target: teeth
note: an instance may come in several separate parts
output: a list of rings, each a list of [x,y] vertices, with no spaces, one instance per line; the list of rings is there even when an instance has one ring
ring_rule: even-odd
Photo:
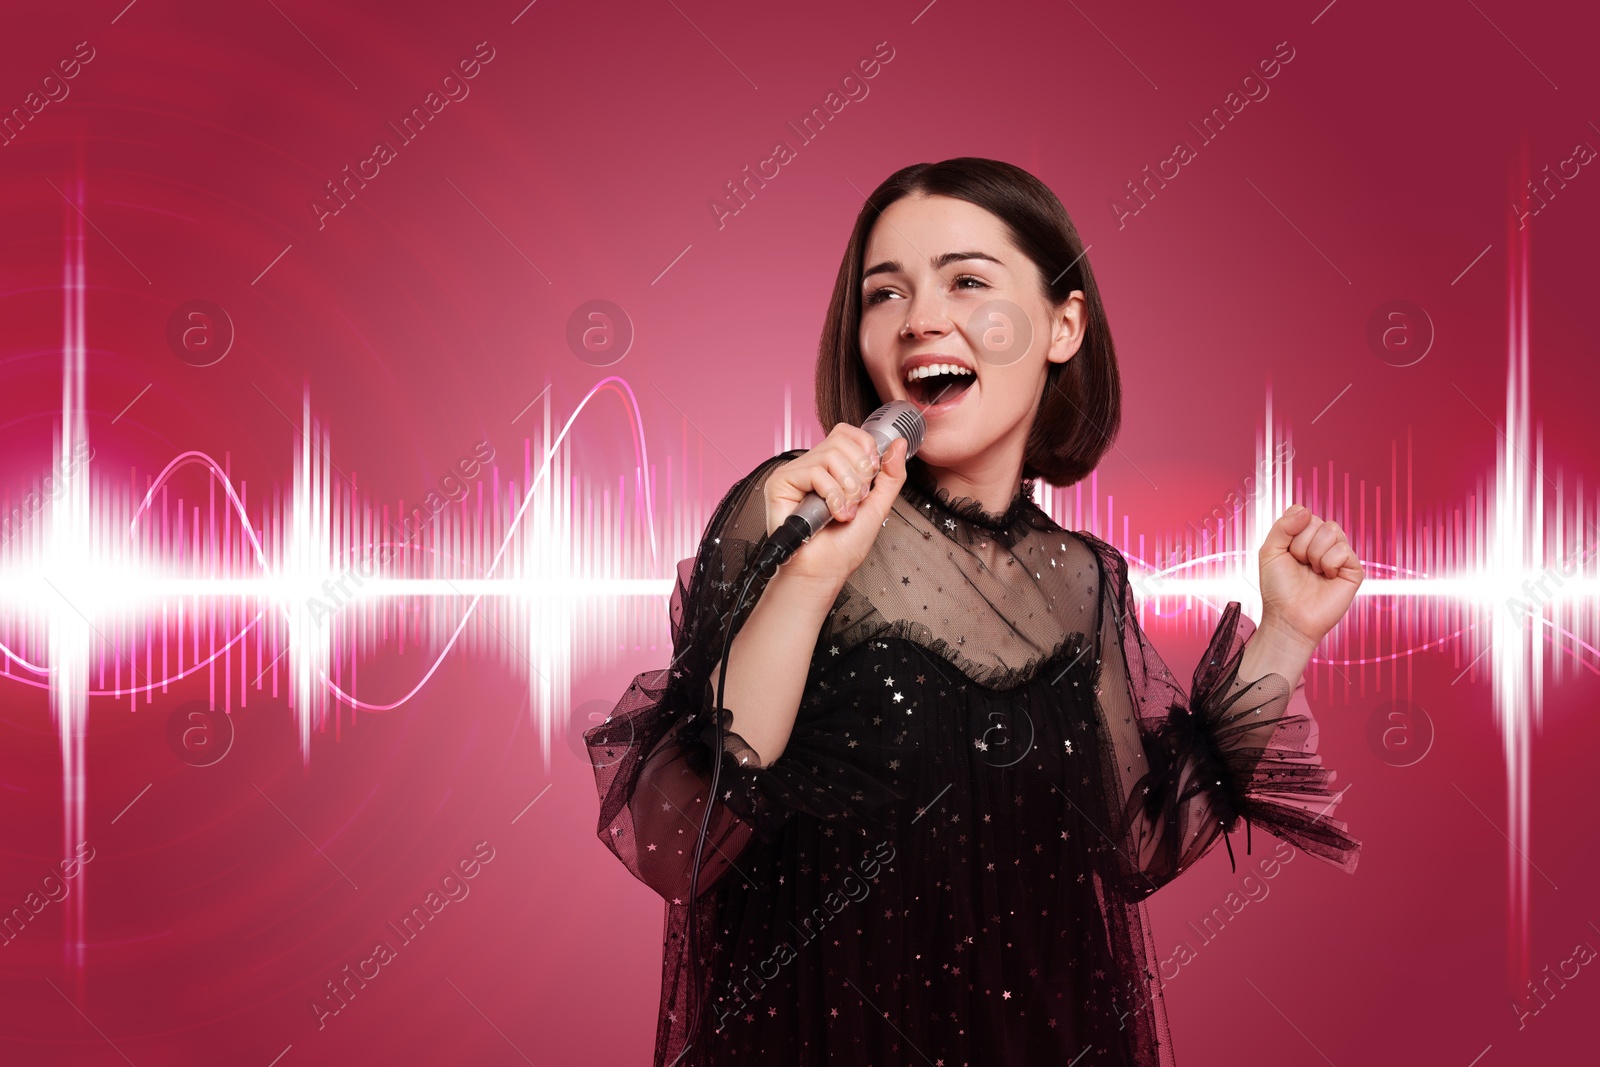
[[[973,371],[965,367],[954,364],[934,364],[912,369],[905,374],[905,381],[909,382],[943,373],[955,375],[973,375]]]

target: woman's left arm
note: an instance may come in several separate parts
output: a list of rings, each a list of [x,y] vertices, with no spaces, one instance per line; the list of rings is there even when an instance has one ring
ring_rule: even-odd
[[[1261,624],[1248,631],[1238,672],[1230,684],[1229,695],[1236,693],[1249,681],[1274,674],[1288,681],[1295,690],[1294,698],[1306,714],[1310,711],[1299,691],[1304,670],[1319,643],[1347,612],[1364,577],[1364,567],[1337,522],[1319,519],[1302,505],[1295,505],[1284,512],[1270,529],[1258,555],[1263,612]],[[1266,724],[1249,738],[1252,744],[1264,744],[1274,733],[1274,724]]]
[[[1363,574],[1339,527],[1292,508],[1272,526],[1260,554],[1264,611],[1260,627],[1242,615],[1238,601],[1228,603],[1186,694],[1138,625],[1124,556],[1099,541],[1103,570],[1099,700],[1105,734],[1112,836],[1126,862],[1118,861],[1120,887],[1129,896],[1144,897],[1188,868],[1242,820],[1266,830],[1343,869],[1354,871],[1360,847],[1328,813],[1336,799],[1332,771],[1321,766],[1315,751],[1316,725],[1302,691],[1304,669],[1318,641],[1345,614]]]
[[[1259,554],[1263,619],[1240,672],[1251,678],[1274,672],[1291,679],[1298,678],[1318,643],[1345,616],[1365,576],[1364,567],[1341,527],[1334,521],[1320,519],[1300,504],[1285,511],[1268,531]]]

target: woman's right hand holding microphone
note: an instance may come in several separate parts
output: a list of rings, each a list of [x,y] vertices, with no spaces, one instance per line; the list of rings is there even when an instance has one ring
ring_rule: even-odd
[[[880,461],[875,440],[867,430],[841,422],[814,448],[775,469],[764,484],[767,533],[771,533],[796,510],[808,492],[814,492],[827,503],[833,521],[819,531],[779,569],[778,575],[836,593],[865,559],[877,537],[906,478],[906,439],[896,438]]]

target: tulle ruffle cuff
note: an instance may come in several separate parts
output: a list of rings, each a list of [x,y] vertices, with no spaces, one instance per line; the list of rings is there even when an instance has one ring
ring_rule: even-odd
[[[1149,771],[1134,789],[1129,805],[1142,805],[1149,824],[1163,826],[1174,854],[1181,854],[1178,835],[1194,832],[1176,816],[1181,801],[1202,790],[1210,803],[1199,807],[1220,824],[1232,866],[1236,870],[1230,835],[1241,820],[1245,823],[1247,855],[1254,825],[1349,873],[1356,871],[1361,844],[1347,834],[1346,824],[1328,815],[1341,792],[1332,787],[1338,773],[1324,766],[1311,745],[1316,732],[1310,714],[1288,712],[1295,689],[1279,674],[1268,674],[1231,694],[1242,660],[1244,640],[1236,640],[1241,606],[1231,601],[1195,674],[1189,707],[1175,703],[1145,742]]]

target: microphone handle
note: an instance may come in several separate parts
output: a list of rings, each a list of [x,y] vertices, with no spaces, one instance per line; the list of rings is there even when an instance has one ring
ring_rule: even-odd
[[[833,518],[825,502],[817,493],[809,492],[799,506],[765,541],[756,558],[756,566],[764,577],[771,578],[780,564],[790,558],[806,540],[822,529]],[[909,401],[895,400],[882,405],[869,416],[862,427],[873,438],[880,461],[897,437],[907,440],[907,457],[916,453],[922,441],[925,428],[921,411]]]
[[[785,522],[797,521],[805,524],[805,536],[808,538],[818,532],[832,520],[832,515],[825,500],[813,492],[809,492]]]
[[[806,528],[805,537],[810,537],[832,521],[832,516],[825,500],[814,492],[809,492],[787,521],[794,520],[805,523]],[[874,426],[867,430],[874,440],[880,461],[900,435],[883,432],[881,428]]]
[[[832,514],[825,500],[814,492],[808,492],[796,509],[767,539],[758,560],[758,566],[766,577],[770,578],[780,564],[786,561],[811,537],[832,521]],[[876,442],[880,461],[897,436],[869,430]]]

